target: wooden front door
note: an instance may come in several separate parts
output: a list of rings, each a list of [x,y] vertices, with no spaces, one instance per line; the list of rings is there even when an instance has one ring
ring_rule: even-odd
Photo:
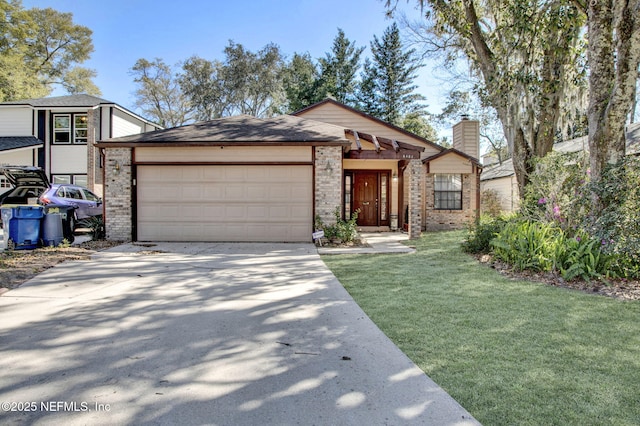
[[[360,209],[357,222],[358,226],[375,226],[388,225],[388,173],[384,172],[378,172],[358,171],[353,173],[353,211]]]

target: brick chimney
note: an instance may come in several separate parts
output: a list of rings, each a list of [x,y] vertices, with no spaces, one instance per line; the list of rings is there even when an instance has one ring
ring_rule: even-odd
[[[453,148],[458,150],[476,159],[479,159],[479,121],[469,119],[468,115],[461,115],[461,121],[453,126]]]

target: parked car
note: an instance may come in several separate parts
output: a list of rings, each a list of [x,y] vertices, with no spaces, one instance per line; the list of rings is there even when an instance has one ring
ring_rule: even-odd
[[[52,184],[39,198],[40,204],[47,205],[58,205],[71,206],[75,208],[75,215],[71,220],[73,230],[78,221],[82,222],[85,219],[102,215],[103,211],[101,198],[97,196],[92,192],[86,188],[79,186],[67,184]]]
[[[0,171],[13,186],[13,188],[0,196],[0,206],[8,204],[27,204],[58,205],[74,207],[74,216],[70,219],[71,229],[75,229],[78,222],[88,218],[102,215],[102,200],[88,189],[80,186],[67,184],[50,184],[46,175],[41,168],[29,166],[0,166]]]
[[[6,178],[13,187],[12,189],[0,195],[0,206],[7,204],[37,204],[40,196],[44,191],[50,187],[49,181],[44,171],[40,167],[24,166],[4,166],[0,168],[0,174],[4,174]]]

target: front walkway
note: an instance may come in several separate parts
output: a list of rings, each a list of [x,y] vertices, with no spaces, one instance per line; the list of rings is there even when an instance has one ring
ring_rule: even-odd
[[[359,234],[368,247],[318,247],[318,253],[323,255],[346,254],[376,254],[409,253],[415,253],[415,248],[405,244],[409,241],[407,233],[397,232],[367,232]]]

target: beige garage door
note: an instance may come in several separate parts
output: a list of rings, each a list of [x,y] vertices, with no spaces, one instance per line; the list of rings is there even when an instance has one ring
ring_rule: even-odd
[[[311,240],[313,213],[312,193],[313,179],[311,166],[254,165],[234,166],[157,166],[137,166],[137,233],[139,241],[277,241],[298,242]]]

